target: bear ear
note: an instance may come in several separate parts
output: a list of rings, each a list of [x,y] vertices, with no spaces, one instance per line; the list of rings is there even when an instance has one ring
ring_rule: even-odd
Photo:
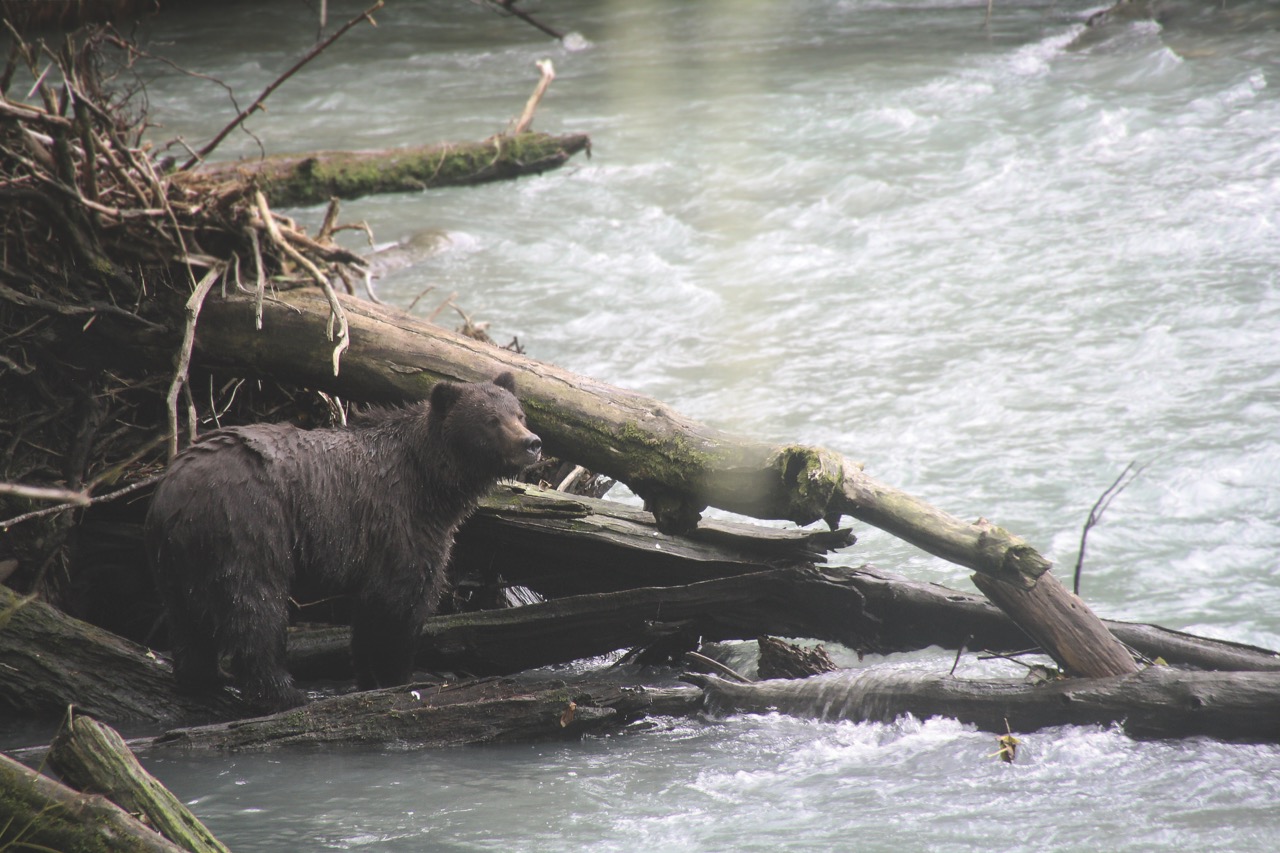
[[[437,417],[443,417],[462,395],[463,385],[447,381],[440,381],[433,387],[430,398],[430,414]]]
[[[492,379],[494,384],[514,394],[516,390],[514,375],[509,371],[505,371]]]

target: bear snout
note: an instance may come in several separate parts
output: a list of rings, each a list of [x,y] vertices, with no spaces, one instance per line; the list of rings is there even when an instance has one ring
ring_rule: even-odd
[[[541,452],[542,442],[539,436],[533,433],[529,433],[524,441],[524,445],[525,451],[529,459],[529,464],[533,464],[539,461],[541,457]]]

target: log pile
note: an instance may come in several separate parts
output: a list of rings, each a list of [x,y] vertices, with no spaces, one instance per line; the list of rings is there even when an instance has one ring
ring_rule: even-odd
[[[455,611],[431,618],[416,654],[424,682],[365,694],[327,689],[306,708],[250,721],[177,728],[134,744],[147,749],[272,749],[291,744],[411,742],[426,746],[568,736],[618,730],[647,715],[770,709],[862,720],[945,713],[1000,733],[1063,724],[1122,724],[1137,737],[1187,735],[1280,742],[1272,710],[1280,699],[1280,654],[1097,617],[1057,582],[1044,558],[1027,542],[984,519],[963,522],[867,475],[860,464],[828,449],[758,442],[691,421],[660,402],[528,359],[355,296],[368,282],[368,261],[333,241],[339,226],[336,199],[315,235],[272,207],[429,186],[431,181],[492,180],[555,167],[588,146],[586,137],[548,137],[526,131],[535,96],[516,130],[472,146],[436,146],[379,157],[329,153],[212,167],[201,163],[217,140],[181,167],[157,157],[142,141],[143,120],[113,93],[104,56],[116,56],[119,70],[143,57],[107,30],[55,49],[20,42],[0,83],[1,331],[6,408],[1,412],[0,579],[26,596],[0,586],[0,703],[8,713],[51,717],[77,706],[54,762],[69,779],[81,777],[73,759],[123,747],[79,713],[162,726],[241,717],[244,708],[232,692],[201,701],[175,693],[167,663],[146,648],[154,628],[154,591],[120,567],[142,565],[136,532],[149,488],[174,452],[210,425],[286,419],[313,424],[343,418],[342,400],[384,404],[420,399],[440,380],[478,381],[512,370],[532,425],[573,474],[585,469],[625,482],[645,501],[644,509],[517,483],[499,489],[462,531],[454,553]],[[979,681],[866,667],[808,679],[756,683],[691,674],[692,687],[671,684],[672,663],[725,671],[701,655],[711,641],[766,637],[808,637],[874,656],[931,647],[1012,654],[1035,646],[1052,660],[1037,683]],[[844,516],[875,525],[969,570],[987,599],[862,568],[827,565],[826,554],[855,543]],[[137,833],[98,798],[61,789],[0,756],[0,780],[22,788],[30,809],[84,810],[111,833]],[[290,667],[300,679],[344,680],[349,672],[347,629],[339,625],[295,633]],[[73,618],[95,565],[145,618],[112,627],[130,640]],[[527,671],[629,649],[614,671],[569,681]],[[829,527],[782,530],[702,518],[708,505],[752,516]],[[767,675],[830,669],[830,659],[794,652]],[[9,99],[16,67],[31,76],[33,102]],[[14,839],[0,833],[0,843],[59,844],[54,835]],[[104,561],[104,528],[119,553]],[[326,609],[303,602],[303,616],[321,618]]]

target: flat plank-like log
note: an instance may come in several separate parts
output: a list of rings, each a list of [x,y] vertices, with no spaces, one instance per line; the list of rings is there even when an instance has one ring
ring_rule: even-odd
[[[659,689],[628,687],[600,680],[573,683],[551,680],[484,679],[448,684],[424,683],[330,697],[278,714],[238,722],[172,730],[160,736],[130,741],[134,750],[165,749],[257,751],[320,744],[410,744],[423,747],[572,738],[617,730],[647,715],[692,714],[700,705],[700,693],[682,688]]]
[[[1096,679],[1067,679],[1036,685],[1017,680],[975,680],[878,668],[834,673],[801,680],[779,680],[742,684],[704,675],[689,674],[686,678],[704,689],[708,708],[717,713],[782,713],[831,720],[888,722],[907,714],[923,719],[938,716],[954,718],[990,732],[1029,732],[1060,725],[1120,725],[1129,735],[1140,738],[1207,736],[1232,741],[1280,743],[1280,673],[1239,673],[1193,672],[1155,665],[1130,675]]]
[[[504,483],[497,487],[459,531],[451,565],[451,576],[493,582],[500,576],[505,583],[530,587],[544,597],[619,591],[636,587],[674,586],[768,569],[822,563],[831,551],[851,546],[855,541],[850,529],[783,529],[705,518],[694,531],[669,535],[657,530],[652,513],[619,502],[569,495],[519,483]]]
[[[208,188],[209,184],[225,185],[214,190],[220,195],[233,197],[260,187],[274,206],[300,206],[326,203],[331,198],[352,199],[372,194],[394,192],[417,192],[435,188],[472,185],[539,174],[563,166],[574,154],[590,150],[590,138],[584,134],[553,135],[526,131],[515,135],[499,134],[482,141],[443,143],[375,151],[324,151],[211,164],[190,173],[178,173],[173,180]]]

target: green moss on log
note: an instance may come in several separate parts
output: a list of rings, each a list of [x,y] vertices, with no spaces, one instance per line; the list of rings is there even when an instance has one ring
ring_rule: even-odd
[[[325,203],[332,197],[350,199],[376,193],[420,191],[440,187],[470,185],[541,173],[562,166],[573,155],[590,147],[589,136],[578,134],[556,136],[531,132],[510,136],[501,134],[479,142],[451,143],[369,152],[319,152],[304,157],[288,156],[270,157],[260,161],[217,165],[198,172],[197,177],[238,177],[261,187],[274,205],[295,206]]]

